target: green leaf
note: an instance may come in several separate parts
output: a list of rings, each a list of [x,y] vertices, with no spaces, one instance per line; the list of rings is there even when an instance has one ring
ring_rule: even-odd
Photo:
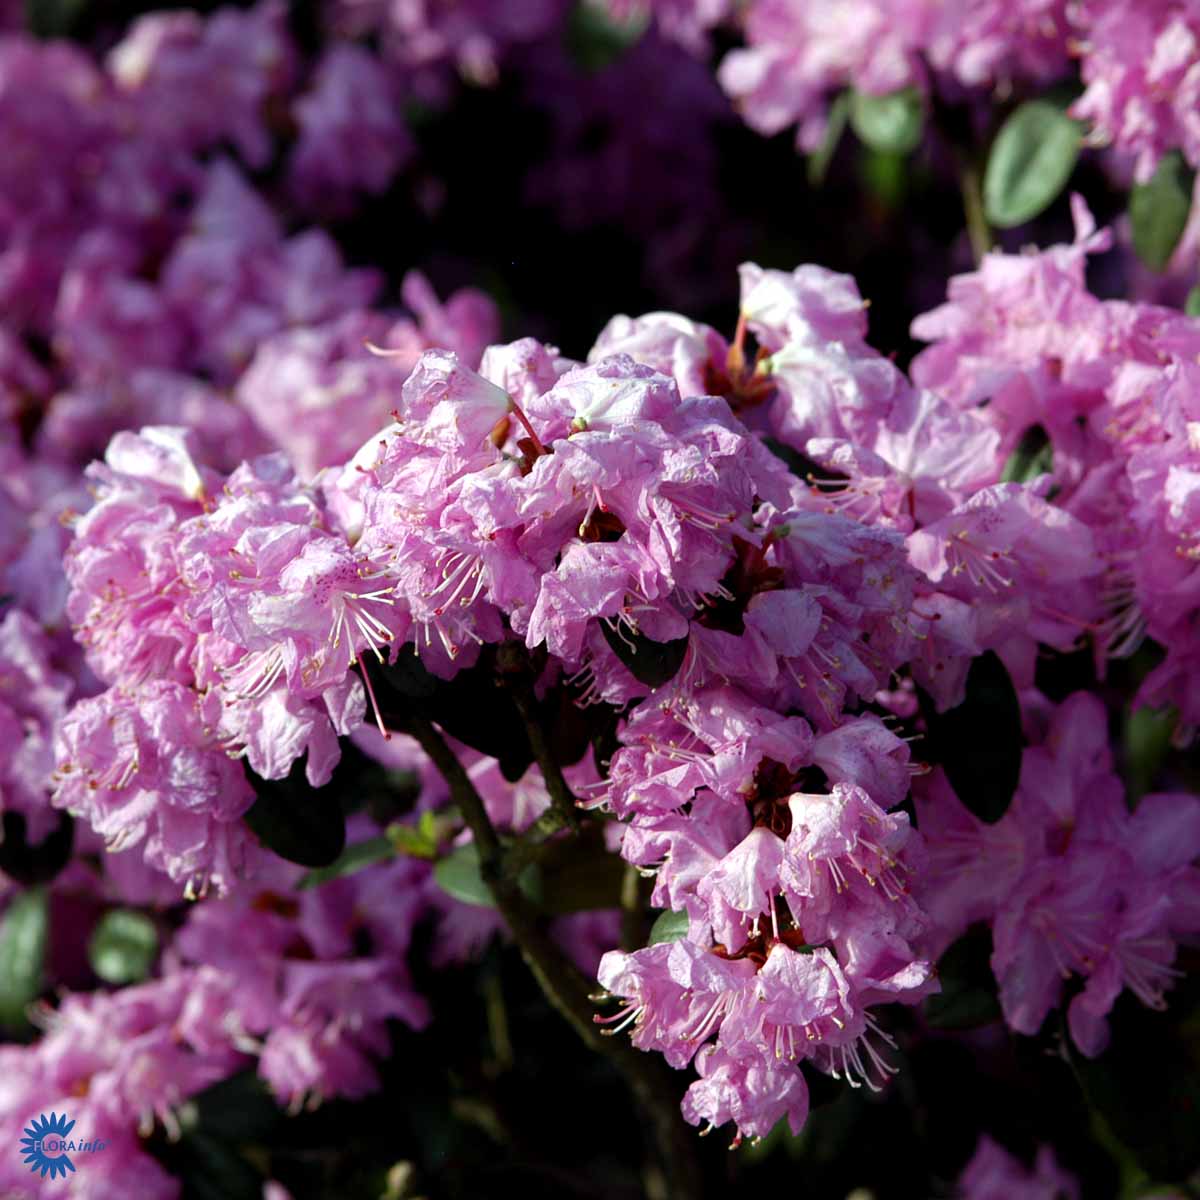
[[[566,48],[571,59],[588,74],[598,72],[614,63],[640,40],[649,25],[650,15],[648,10],[635,11],[627,20],[619,20],[597,0],[576,0],[568,15],[565,32]]]
[[[1001,478],[1003,482],[1025,483],[1051,472],[1053,467],[1053,447],[1045,430],[1041,425],[1034,425],[1026,429],[1005,465]]]
[[[924,1000],[923,1010],[926,1022],[934,1028],[953,1030],[969,1029],[1000,1020],[1002,1013],[998,1000],[994,976],[990,966],[991,938],[985,925],[976,925],[959,938],[945,951],[938,963],[938,974],[942,991]]]
[[[1195,171],[1190,168],[1179,151],[1172,151],[1161,158],[1153,177],[1144,184],[1135,184],[1130,194],[1129,209],[1134,249],[1141,260],[1155,271],[1164,271],[1183,233],[1190,212]]]
[[[107,982],[118,985],[140,982],[149,976],[158,951],[158,931],[152,919],[145,914],[131,909],[114,909],[105,914],[98,923],[90,940],[88,949],[89,961],[96,975]]]
[[[25,0],[25,23],[30,32],[43,39],[60,38],[68,35],[86,8],[87,0]]]
[[[457,848],[436,863],[433,877],[440,888],[454,899],[465,904],[484,907],[496,907],[490,890],[483,878],[478,848],[474,843],[468,843]]]
[[[412,857],[432,860],[438,856],[438,848],[447,831],[443,829],[438,817],[432,812],[427,810],[421,814],[416,826],[394,821],[385,831],[385,835],[396,853]]]
[[[1190,290],[1186,298],[1184,309],[1186,314],[1190,316],[1200,316],[1200,284]]]
[[[186,1133],[198,1132],[212,1139],[228,1142],[256,1142],[265,1140],[276,1130],[284,1119],[284,1115],[265,1082],[251,1069],[216,1082],[192,1097],[180,1111],[180,1121]]]
[[[505,778],[511,781],[521,778],[533,759],[524,724],[507,690],[498,684],[494,648],[488,647],[474,666],[460,671],[450,680],[442,680],[431,674],[409,647],[403,647],[395,663],[383,666],[368,664],[385,722],[391,721],[402,727],[407,716],[418,715],[437,723],[447,734],[484,754],[498,759]]]
[[[294,762],[288,776],[282,780],[263,780],[246,765],[246,774],[255,790],[257,798],[245,817],[246,823],[266,847],[287,860],[307,867],[326,867],[338,859],[345,847],[345,819],[339,804],[336,787],[312,788],[305,776],[305,757]]]
[[[1190,1039],[1183,1038],[1160,1014],[1152,1013],[1127,996],[1118,1001],[1111,1020],[1112,1034],[1109,1048],[1097,1058],[1087,1059],[1070,1045],[1070,1060],[1089,1103],[1099,1111],[1109,1129],[1143,1170],[1157,1182],[1181,1182],[1200,1168],[1200,1071]]]
[[[1010,228],[1023,224],[1039,214],[1059,195],[1072,173],[1082,142],[1082,126],[1055,105],[1045,100],[1034,100],[1020,105],[1003,124],[991,148],[983,182],[984,207],[988,221],[999,228]]]
[[[906,158],[902,155],[866,147],[859,163],[860,174],[864,185],[875,200],[888,210],[894,210],[902,205],[909,181],[909,172]]]
[[[1125,713],[1122,734],[1124,769],[1123,773],[1129,801],[1134,803],[1152,789],[1169,750],[1172,736],[1177,720],[1177,713],[1174,709],[1158,710],[1142,707]]]
[[[387,835],[380,835],[365,841],[348,845],[340,856],[328,865],[308,872],[299,880],[297,887],[301,889],[315,887],[339,877],[352,874],[367,867],[394,857],[397,847]]]
[[[810,186],[817,187],[824,183],[835,152],[843,134],[848,117],[850,104],[850,92],[842,91],[833,102],[828,113],[825,133],[820,146],[807,157],[807,176]]]
[[[11,902],[0,919],[0,1026],[23,1027],[27,1021],[26,1008],[37,996],[41,988],[48,929],[48,904],[46,892],[39,887],[19,893]]]
[[[914,88],[906,88],[886,95],[873,95],[855,90],[850,93],[849,118],[854,131],[863,143],[875,150],[891,155],[907,155],[921,142],[924,124],[924,104],[921,94]]]
[[[965,699],[960,705],[943,713],[936,713],[928,696],[920,692],[922,713],[927,727],[927,753],[932,760],[940,764],[960,801],[979,819],[990,824],[1004,817],[1019,782],[1023,743],[1019,702],[1008,671],[995,652],[989,651],[973,660],[967,676]]]
[[[658,688],[673,678],[681,666],[686,653],[689,639],[685,637],[666,642],[659,642],[639,634],[630,634],[625,629],[619,633],[606,622],[601,620],[600,627],[609,645],[620,660],[640,682],[651,688]]]
[[[264,1179],[260,1173],[230,1145],[198,1131],[184,1136],[172,1156],[172,1165],[179,1176],[186,1181],[184,1194],[185,1200],[261,1200]]]
[[[687,913],[683,911],[664,910],[656,919],[649,933],[648,945],[652,945],[680,940],[687,936],[689,928],[689,918]]]

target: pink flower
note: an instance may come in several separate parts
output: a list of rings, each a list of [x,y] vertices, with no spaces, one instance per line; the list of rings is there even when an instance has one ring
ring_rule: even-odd
[[[201,697],[175,682],[151,682],[132,695],[114,688],[93,699],[80,700],[60,724],[57,736],[53,804],[87,820],[115,851],[141,845],[146,860],[192,892],[206,890],[210,881],[222,892],[236,885],[257,847],[239,820],[255,798],[237,762],[231,761],[214,739],[219,707],[215,696]]]

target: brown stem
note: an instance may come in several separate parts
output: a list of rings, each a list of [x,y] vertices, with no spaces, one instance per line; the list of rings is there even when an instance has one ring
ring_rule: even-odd
[[[623,875],[620,898],[621,910],[621,943],[623,951],[630,952],[646,943],[642,881],[641,874],[633,864],[627,864]]]
[[[451,797],[461,812],[479,848],[482,875],[525,961],[551,1005],[569,1023],[588,1048],[607,1057],[623,1075],[650,1122],[662,1164],[670,1184],[671,1200],[700,1200],[704,1185],[695,1160],[690,1133],[679,1117],[677,1094],[661,1063],[644,1054],[622,1037],[604,1037],[593,1019],[595,1010],[588,995],[589,985],[551,939],[513,877],[503,869],[503,849],[480,796],[463,767],[435,727],[423,717],[409,717],[406,731],[416,738],[450,787]]]
[[[503,873],[510,878],[517,878],[527,866],[539,859],[551,844],[550,839],[565,828],[565,822],[559,810],[551,807],[541,814],[524,832],[521,836],[506,847],[503,862]]]
[[[562,824],[577,831],[579,821],[576,800],[550,747],[536,709],[536,701],[532,687],[526,678],[517,678],[510,685],[512,697],[526,730],[534,758],[538,765],[549,793],[554,810],[559,814]]]

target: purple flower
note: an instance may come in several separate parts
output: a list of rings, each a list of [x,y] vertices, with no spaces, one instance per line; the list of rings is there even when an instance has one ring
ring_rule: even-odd
[[[1078,1200],[1079,1190],[1076,1180],[1059,1167],[1050,1146],[1039,1146],[1034,1168],[1030,1171],[986,1134],[981,1136],[974,1155],[959,1178],[957,1194],[969,1200]]]

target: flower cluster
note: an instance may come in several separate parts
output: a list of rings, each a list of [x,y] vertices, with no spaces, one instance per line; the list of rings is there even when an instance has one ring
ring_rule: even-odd
[[[255,1070],[280,1102],[294,1111],[328,1097],[360,1098],[378,1086],[373,1060],[389,1051],[388,1019],[398,1019],[419,1030],[429,1019],[426,1003],[413,992],[405,963],[413,926],[424,905],[418,885],[424,866],[402,859],[295,894],[296,869],[283,867],[257,891],[195,907],[163,956],[160,978],[110,992],[71,995],[38,1017],[46,1032],[34,1047],[5,1046],[0,1052],[9,1082],[0,1101],[0,1124],[13,1146],[37,1112],[68,1109],[82,1135],[105,1142],[105,1153],[88,1162],[85,1196],[102,1196],[133,1186],[138,1195],[173,1200],[180,1185],[139,1143],[159,1124],[178,1138],[187,1100],[242,1071]],[[15,1156],[6,1156],[0,1175],[8,1195],[33,1198],[39,1185]]]
[[[1173,309],[1098,299],[1088,291],[1084,275],[1087,255],[1108,247],[1107,233],[1097,233],[1085,207],[1076,200],[1076,243],[1029,255],[988,255],[977,272],[951,280],[948,303],[914,321],[913,334],[933,344],[914,360],[912,377],[967,413],[977,414],[1000,434],[1003,451],[1012,451],[1031,430],[1041,434],[1052,454],[1047,481],[1054,506],[1086,528],[1106,607],[1089,626],[1100,657],[1130,655],[1148,634],[1166,651],[1164,660],[1144,681],[1137,703],[1178,707],[1187,728],[1200,723],[1200,696],[1196,691],[1198,641],[1195,591],[1198,574],[1197,513],[1200,458],[1195,431],[1199,414],[1193,394],[1198,344],[1194,321]]]
[[[1101,1069],[1127,1009],[1164,1010],[1200,937],[1200,804],[1176,764],[1139,789],[1110,726],[1159,709],[1179,752],[1200,728],[1200,341],[1195,317],[1158,303],[1100,298],[1086,272],[1114,242],[1074,196],[1075,241],[1040,251],[985,253],[910,330],[924,346],[910,364],[875,349],[853,277],[811,263],[789,271],[742,263],[733,332],[667,310],[610,317],[589,349],[502,338],[499,307],[473,287],[439,294],[421,270],[377,270],[351,224],[415,184],[413,210],[441,228],[444,108],[464,85],[534,114],[546,151],[510,194],[573,229],[649,233],[640,282],[670,275],[652,294],[727,298],[720,266],[744,231],[735,220],[710,239],[726,136],[771,154],[729,119],[731,98],[754,129],[821,143],[835,94],[912,91],[928,110],[1058,81],[1078,58],[1085,90],[1071,110],[1144,182],[1169,150],[1200,161],[1194,117],[1200,23],[1184,0],[971,0],[958,6],[927,0],[545,0],[258,3],[211,12],[151,12],[80,42],[34,40],[0,2],[0,956],[0,1024],[31,1036],[1,1049],[0,1130],[14,1145],[37,1112],[66,1108],[109,1154],[71,1194],[177,1196],[163,1140],[187,1138],[203,1092],[244,1073],[289,1113],[375,1092],[396,1037],[431,1025],[439,987],[497,937],[516,940],[547,995],[632,1078],[651,1063],[608,1035],[692,1072],[681,1114],[704,1133],[731,1124],[734,1144],[808,1121],[810,1086],[882,1089],[931,1030],[953,945],[990,938],[990,978],[1008,1031],[1044,1037],[1061,1009],[1076,1063]],[[985,1135],[957,1187],[964,1196],[1076,1194],[1046,1148],[1031,1174]],[[113,975],[97,948],[109,917],[133,918],[152,950]],[[997,809],[960,765],[978,744],[996,768]],[[503,997],[488,996],[497,1064],[508,1054]],[[26,1168],[4,1161],[0,1191],[31,1196]],[[703,60],[731,30],[745,35],[712,76]],[[1056,691],[1044,681],[1069,658],[1087,678]],[[546,333],[515,299],[504,322]],[[471,277],[435,249],[432,276]],[[1185,278],[1194,218],[1167,282]]]
[[[1053,83],[1065,77],[1076,59],[1085,89],[1070,111],[1090,126],[1092,140],[1134,158],[1137,179],[1148,180],[1163,153],[1178,148],[1193,166],[1200,162],[1196,108],[1200,74],[1200,21],[1190,4],[1172,0],[1018,0],[975,0],[951,6],[933,0],[844,0],[815,6],[800,0],[754,0],[737,6],[712,0],[606,0],[617,18],[651,14],[662,34],[702,57],[709,53],[712,30],[723,25],[737,27],[746,44],[728,52],[719,67],[719,80],[752,129],[769,136],[795,126],[798,146],[814,151],[826,136],[831,98],[849,86],[873,96],[909,89],[950,98],[983,91]]]
[[[1152,1009],[1165,1009],[1164,993],[1179,975],[1172,967],[1178,939],[1194,940],[1200,928],[1200,873],[1192,864],[1200,854],[1200,800],[1186,793],[1146,795],[1131,814],[1108,750],[1103,705],[1089,693],[1077,692],[1052,713],[1033,711],[1030,720],[1044,726],[1036,744],[1025,750],[1020,785],[1008,812],[997,824],[985,825],[964,809],[939,771],[914,788],[918,819],[929,852],[920,893],[935,917],[940,935],[948,942],[978,920],[993,925],[993,965],[1006,1022],[1019,1033],[1036,1034],[1049,1012],[1060,1005],[1065,980],[1077,975],[1087,980],[1066,1008],[1070,1033],[1081,1052],[1093,1057],[1108,1043],[1107,1014],[1124,988]]]

